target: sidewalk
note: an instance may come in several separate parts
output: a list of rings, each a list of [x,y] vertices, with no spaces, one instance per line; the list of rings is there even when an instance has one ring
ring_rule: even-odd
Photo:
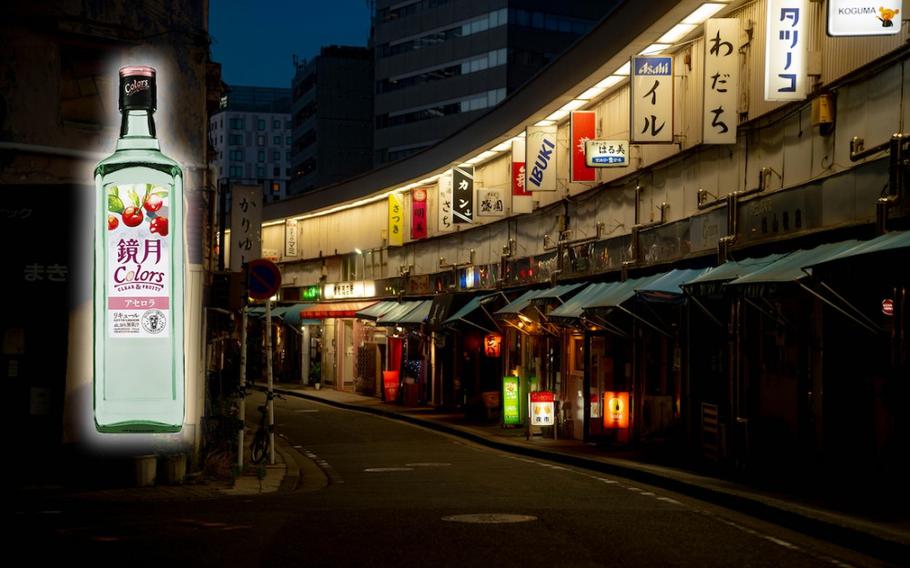
[[[783,495],[758,489],[742,484],[681,469],[641,461],[634,452],[611,452],[574,440],[556,440],[537,437],[527,440],[523,429],[502,429],[498,424],[484,425],[467,422],[462,413],[444,413],[430,407],[407,407],[382,402],[377,398],[327,389],[317,390],[299,385],[276,384],[276,390],[283,394],[313,400],[341,408],[366,412],[423,426],[460,437],[493,448],[637,480],[736,510],[789,528],[878,556],[903,561],[910,557],[910,514],[898,520],[871,518],[847,513],[813,503],[796,495]]]

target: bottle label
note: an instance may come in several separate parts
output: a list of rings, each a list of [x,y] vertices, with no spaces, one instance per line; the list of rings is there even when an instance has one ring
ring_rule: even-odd
[[[168,223],[169,215],[169,189],[151,184],[112,184],[106,186],[107,206],[107,286],[108,333],[110,338],[165,338],[170,336],[172,310],[170,305],[171,285],[171,270]]]

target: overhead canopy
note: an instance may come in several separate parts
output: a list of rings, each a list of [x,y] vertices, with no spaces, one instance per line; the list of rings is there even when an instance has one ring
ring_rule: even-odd
[[[443,322],[443,326],[452,326],[460,323],[469,325],[473,327],[478,328],[490,333],[495,333],[497,330],[497,325],[488,314],[486,310],[483,306],[488,303],[495,302],[497,298],[502,298],[502,301],[506,301],[506,297],[500,293],[495,293],[476,296],[469,301],[454,314]],[[479,310],[483,311],[485,317],[481,319],[474,319],[471,315]]]
[[[320,321],[317,319],[302,319],[300,316],[300,311],[312,305],[307,303],[298,303],[288,306],[284,306],[273,310],[273,317],[277,311],[278,312],[284,323],[294,327],[299,327],[305,325],[319,325]]]
[[[406,324],[419,324],[423,323],[429,313],[430,308],[432,304],[431,300],[416,301],[404,301],[392,308],[377,319],[377,325],[392,326]]]
[[[315,304],[301,310],[299,314],[302,319],[348,318],[352,318],[356,317],[356,313],[376,303],[375,301],[361,301],[359,302],[348,302],[326,303]]]
[[[378,302],[362,310],[360,310],[355,314],[357,318],[371,320],[375,321],[377,319],[381,316],[399,305],[399,302],[391,300],[387,300]]]
[[[823,264],[832,263],[853,258],[860,255],[868,255],[910,248],[910,231],[897,231],[884,234],[868,241],[862,242],[848,249],[826,259],[805,266],[809,268]]]
[[[456,293],[440,293],[433,297],[429,314],[427,317],[427,322],[433,330],[438,330],[444,323],[456,301]],[[465,298],[458,298],[463,301]]]
[[[802,268],[824,262],[854,247],[860,243],[855,240],[848,240],[843,242],[823,244],[811,249],[803,249],[795,251],[780,258],[774,262],[752,270],[731,281],[727,285],[740,285],[794,282],[808,276],[807,272]]]
[[[687,281],[680,283],[680,287],[693,294],[708,295],[722,290],[721,285],[752,271],[762,268],[776,261],[784,256],[783,254],[772,254],[767,256],[755,258],[748,258],[736,261],[728,261],[703,273]]]
[[[606,290],[619,285],[619,283],[613,282],[611,283],[598,283],[590,284],[560,306],[551,311],[548,315],[550,321],[568,323],[578,319],[583,315],[583,306],[594,298],[604,293]]]
[[[576,283],[574,284],[568,284],[558,285],[548,289],[540,290],[538,294],[532,298],[532,302],[536,302],[553,299],[559,300],[563,304],[565,299],[573,293],[581,288],[586,283]]]
[[[675,269],[644,285],[636,287],[635,291],[641,299],[650,301],[667,302],[679,301],[685,295],[680,285],[705,274],[709,270],[706,268],[701,269]]]
[[[631,279],[605,290],[593,298],[582,307],[586,310],[593,310],[617,307],[634,296],[637,288],[641,288],[647,286],[665,275],[663,274]]]
[[[517,315],[519,313],[532,302],[530,301],[545,290],[528,290],[493,314],[498,317]]]

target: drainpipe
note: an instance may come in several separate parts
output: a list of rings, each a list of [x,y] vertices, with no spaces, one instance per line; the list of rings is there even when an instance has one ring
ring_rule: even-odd
[[[868,149],[864,148],[864,140],[859,137],[852,137],[850,144],[850,158],[853,163],[888,149],[890,156],[888,193],[880,197],[876,203],[876,229],[878,234],[884,234],[887,230],[887,221],[890,210],[905,200],[906,193],[904,169],[907,164],[907,144],[909,137],[902,133],[894,133],[888,141]]]
[[[775,171],[769,167],[763,167],[759,172],[759,178],[757,187],[741,191],[735,191],[721,197],[709,201],[705,199],[709,193],[703,189],[699,189],[697,193],[697,209],[702,210],[721,205],[727,205],[727,234],[718,240],[718,259],[719,263],[725,262],[731,248],[735,244],[738,232],[738,205],[741,198],[766,191],[768,177]]]
[[[641,209],[640,205],[642,188],[639,184],[634,188],[635,198],[634,224],[631,230],[631,258],[622,263],[622,280],[626,279],[628,275],[628,270],[640,262],[640,244],[639,235],[641,230],[662,225],[666,223],[666,212],[669,207],[669,203],[663,202],[658,206],[660,213],[659,221],[644,223],[641,222]]]

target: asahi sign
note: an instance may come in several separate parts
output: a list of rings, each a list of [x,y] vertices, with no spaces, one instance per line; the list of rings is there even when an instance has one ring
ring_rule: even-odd
[[[673,143],[673,100],[674,94],[672,58],[665,56],[637,56],[632,58],[630,90],[631,108],[630,115],[631,142],[636,143]]]
[[[587,166],[592,168],[611,167],[627,167],[629,164],[628,151],[629,145],[628,140],[588,140],[585,144],[585,157]]]
[[[526,178],[525,189],[532,191],[556,191],[556,146],[557,126],[552,126],[531,126],[527,128],[526,141]]]
[[[903,11],[902,2],[875,2],[852,0],[828,0],[827,31],[829,36],[862,36],[895,35],[900,34]]]

